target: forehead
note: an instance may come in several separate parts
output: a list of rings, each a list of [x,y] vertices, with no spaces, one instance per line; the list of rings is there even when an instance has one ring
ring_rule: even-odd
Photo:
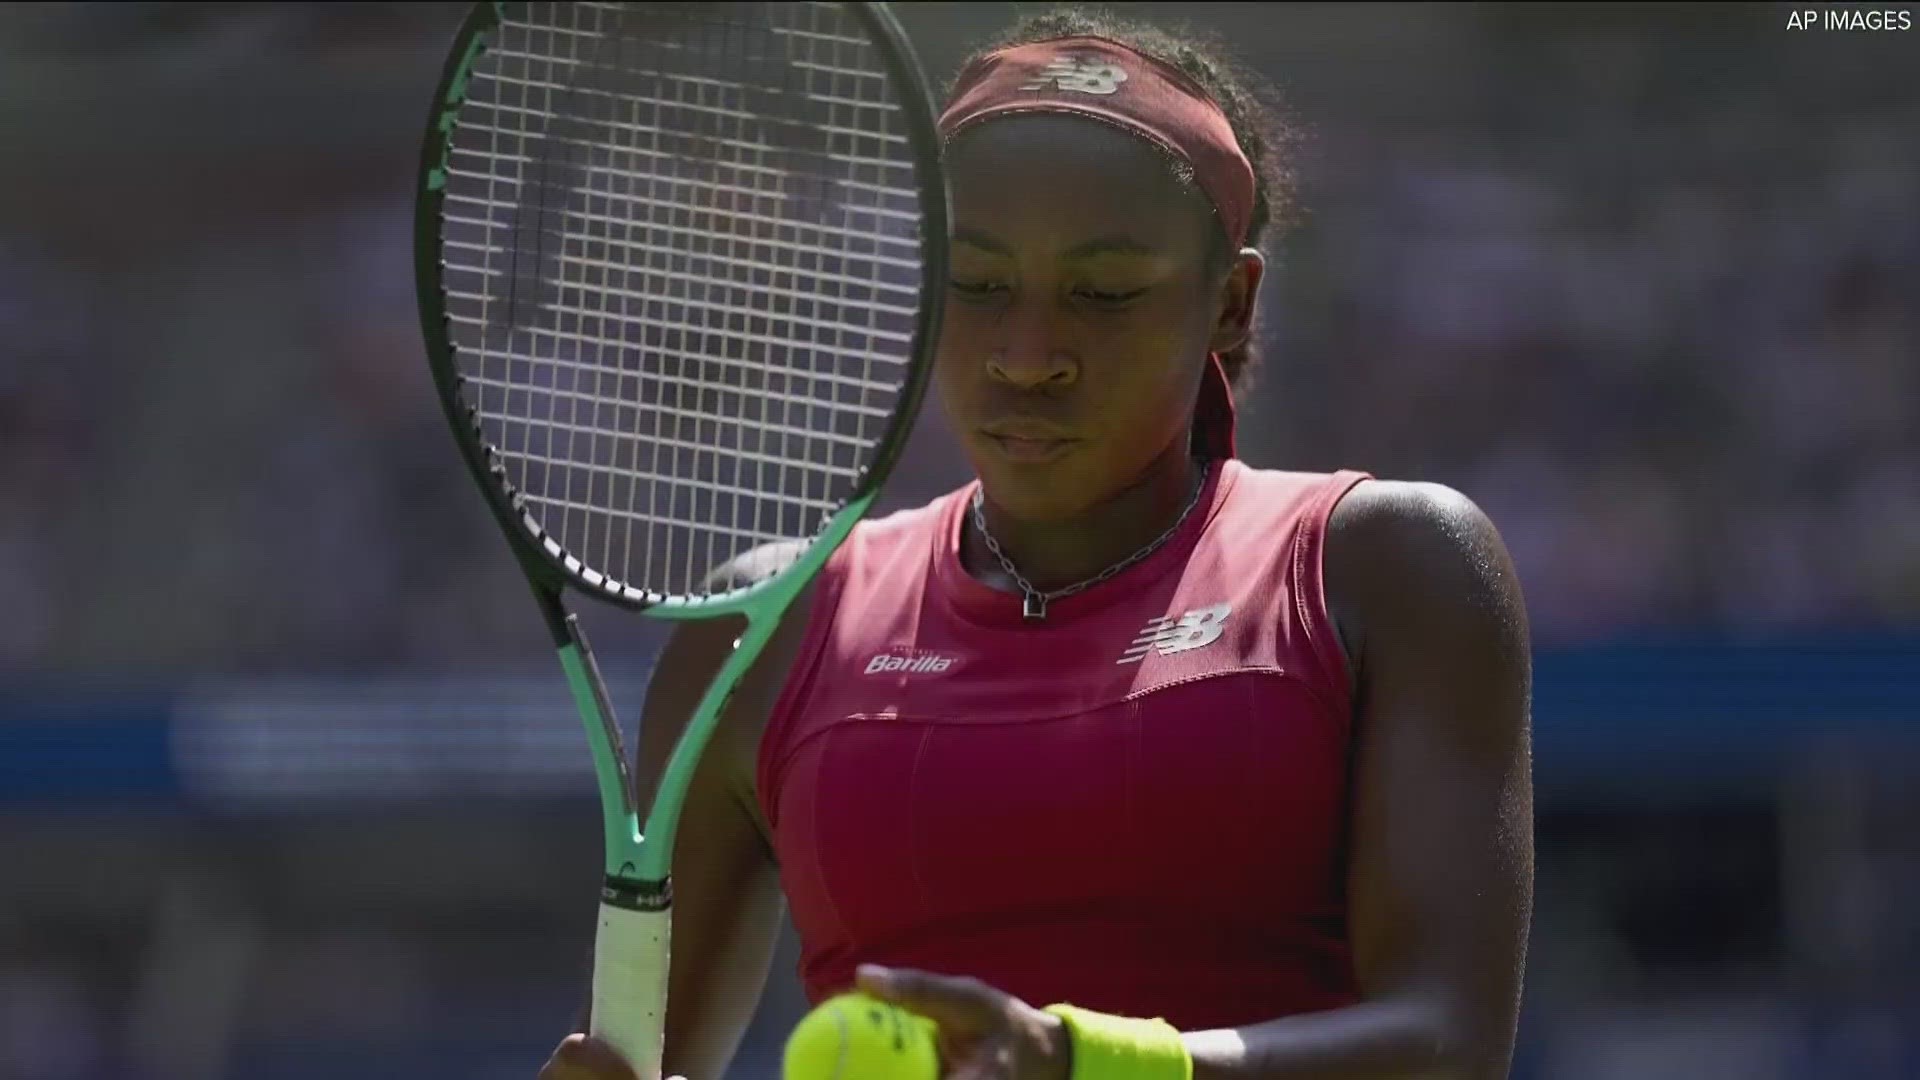
[[[959,134],[948,148],[947,158],[955,222],[993,232],[1011,243],[1042,243],[1052,239],[1067,247],[1090,236],[1125,233],[1156,246],[1179,249],[1201,246],[1210,210],[1203,199],[1180,183],[1171,157],[1152,144],[1115,126],[1089,118],[1056,114],[994,118]]]

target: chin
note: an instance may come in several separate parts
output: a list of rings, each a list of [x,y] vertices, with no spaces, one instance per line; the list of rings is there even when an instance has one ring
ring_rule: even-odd
[[[1087,496],[1087,482],[1079,470],[1060,468],[1057,463],[1047,466],[1025,467],[993,459],[983,460],[976,458],[975,467],[990,500],[1002,511],[1023,522],[1040,523],[1067,520],[1085,511],[1091,501]]]

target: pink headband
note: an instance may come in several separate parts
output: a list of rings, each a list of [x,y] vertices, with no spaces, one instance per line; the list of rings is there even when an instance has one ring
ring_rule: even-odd
[[[1199,86],[1179,70],[1117,42],[1095,36],[1073,36],[1006,48],[980,57],[961,72],[937,126],[946,140],[973,124],[992,117],[1023,113],[1069,113],[1111,123],[1151,142],[1193,168],[1196,182],[1215,208],[1235,249],[1245,242],[1255,197],[1255,176],[1222,109]]]

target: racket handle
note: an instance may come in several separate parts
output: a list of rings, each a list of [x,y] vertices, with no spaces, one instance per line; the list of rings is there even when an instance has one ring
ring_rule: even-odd
[[[609,1043],[631,1067],[639,1080],[661,1080],[662,1056],[669,962],[671,910],[638,911],[602,902],[600,906],[592,978],[590,1034]]]

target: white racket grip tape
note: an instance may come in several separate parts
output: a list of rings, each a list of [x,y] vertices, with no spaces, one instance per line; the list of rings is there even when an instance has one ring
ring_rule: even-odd
[[[600,905],[592,977],[591,1034],[609,1043],[632,1068],[639,1080],[661,1080],[662,1050],[669,967],[671,910],[636,911],[604,903]]]

